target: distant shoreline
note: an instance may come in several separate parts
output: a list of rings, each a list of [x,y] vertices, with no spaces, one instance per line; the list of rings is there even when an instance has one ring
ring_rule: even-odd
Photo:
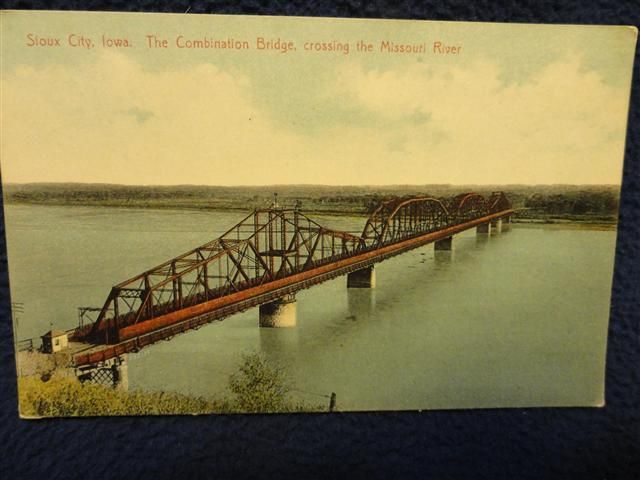
[[[135,210],[163,210],[186,211],[215,212],[234,212],[249,213],[261,205],[243,205],[239,204],[213,205],[178,203],[146,203],[138,201],[120,202],[115,201],[89,202],[75,202],[50,200],[44,201],[27,201],[12,199],[5,199],[6,205],[21,205],[47,207],[66,207],[111,208]],[[578,216],[564,215],[543,215],[530,213],[525,217],[520,217],[516,214],[512,221],[520,226],[530,228],[537,228],[544,227],[597,230],[609,231],[617,229],[617,216],[609,216],[605,218],[601,215],[582,215]],[[354,217],[366,219],[369,214],[362,208],[306,208],[301,208],[305,214],[312,215],[343,217]]]
[[[609,223],[596,220],[563,220],[563,221],[543,219],[532,221],[520,221],[516,219],[512,222],[522,228],[545,228],[560,229],[583,230],[608,231],[615,231],[618,227],[618,222],[613,222]]]
[[[582,228],[614,229],[617,223],[620,187],[616,185],[453,185],[444,184],[361,186],[291,185],[240,186],[235,187],[196,185],[156,186],[137,186],[98,184],[59,183],[39,184],[19,184],[5,183],[4,188],[4,199],[7,204],[50,206],[71,206],[166,210],[180,210],[248,213],[258,208],[268,208],[275,203],[284,207],[297,207],[310,216],[318,215],[365,218],[383,201],[398,197],[417,196],[450,199],[462,193],[473,191],[487,198],[495,191],[504,191],[518,213],[513,220],[521,225],[571,225]]]
[[[117,202],[107,202],[81,203],[58,201],[47,201],[43,202],[25,201],[10,199],[5,199],[5,205],[16,205],[65,207],[115,208],[120,209],[143,210],[178,210],[222,212],[250,212],[257,208],[265,208],[269,205],[257,205],[253,206],[241,205],[213,205],[168,203],[148,204],[132,202],[123,203]],[[339,216],[353,216],[366,218],[368,215],[365,211],[334,209],[303,208],[300,210],[307,214]],[[288,207],[293,208],[293,205],[285,205],[283,207]]]

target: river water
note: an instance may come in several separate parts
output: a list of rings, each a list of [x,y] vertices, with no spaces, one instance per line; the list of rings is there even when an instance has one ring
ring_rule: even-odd
[[[517,226],[487,239],[469,231],[455,237],[453,255],[436,255],[431,244],[376,265],[377,286],[374,290],[347,289],[345,276],[297,293],[298,324],[290,329],[259,329],[257,307],[129,355],[129,389],[173,391],[213,397],[225,391],[229,375],[237,369],[243,352],[262,352],[268,359],[281,366],[295,386],[294,396],[311,404],[329,403],[323,396],[335,391],[340,410],[594,405],[603,403],[604,361],[616,232]],[[239,212],[218,212],[9,205],[5,207],[12,301],[24,303],[24,312],[17,318],[19,339],[39,336],[50,328],[67,329],[77,325],[77,306],[102,306],[111,286],[220,235],[244,216]],[[360,233],[365,219],[313,216],[320,224]]]

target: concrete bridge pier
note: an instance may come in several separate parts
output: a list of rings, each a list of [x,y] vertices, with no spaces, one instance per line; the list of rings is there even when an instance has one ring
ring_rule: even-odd
[[[454,252],[453,243],[453,237],[452,236],[439,240],[434,243],[434,258],[437,263],[450,263],[453,259]]]
[[[511,216],[507,216],[503,218],[502,219],[502,232],[510,230],[511,220]]]
[[[491,222],[491,233],[501,233],[502,229],[503,222],[502,218],[499,218],[492,221]]]
[[[434,260],[437,265],[447,265],[452,263],[455,257],[455,253],[453,249],[451,250],[434,250]]]
[[[491,234],[491,223],[484,223],[477,226],[476,231],[478,235],[482,235],[487,236]]]
[[[369,316],[375,309],[375,289],[365,288],[358,288],[354,289],[348,289],[347,293],[348,309],[350,314],[348,318],[353,321],[360,320]]]
[[[453,237],[451,236],[440,240],[436,241],[434,245],[434,250],[437,251],[452,251],[453,249]]]
[[[271,328],[295,327],[297,322],[297,308],[295,294],[288,294],[281,298],[272,302],[260,305],[259,310],[259,323],[260,327]]]
[[[373,266],[352,272],[347,275],[347,288],[375,288],[376,279],[375,275],[375,271]]]

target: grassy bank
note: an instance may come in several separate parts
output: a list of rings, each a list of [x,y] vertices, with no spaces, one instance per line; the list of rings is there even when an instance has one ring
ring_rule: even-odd
[[[82,384],[76,378],[54,376],[46,381],[37,376],[18,377],[20,415],[26,418],[81,416],[122,415],[179,414],[220,413],[229,410],[223,402],[171,393],[124,392],[100,385]]]
[[[292,387],[283,370],[269,363],[260,354],[252,353],[243,355],[241,364],[228,381],[228,392],[222,392],[218,398],[196,397],[177,393],[132,391],[123,391],[106,386],[80,382],[69,368],[58,368],[42,374],[34,374],[18,377],[19,407],[21,416],[25,418],[118,415],[154,415],[232,413],[277,413],[327,411],[324,406],[304,403],[291,397],[290,392]]]

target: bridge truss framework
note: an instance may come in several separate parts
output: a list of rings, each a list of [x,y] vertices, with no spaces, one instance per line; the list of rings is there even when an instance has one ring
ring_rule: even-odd
[[[135,350],[157,341],[264,303],[269,302],[324,281],[359,270],[414,248],[449,237],[456,233],[513,213],[511,204],[503,192],[495,192],[488,198],[472,192],[449,199],[438,199],[430,197],[394,198],[380,203],[368,219],[360,236],[323,227],[296,208],[273,208],[256,210],[218,238],[114,286],[101,308],[83,308],[83,319],[90,313],[98,313],[94,322],[78,326],[72,334],[72,341],[111,346],[105,349],[75,357],[77,364],[96,362],[99,352],[104,359]]]

